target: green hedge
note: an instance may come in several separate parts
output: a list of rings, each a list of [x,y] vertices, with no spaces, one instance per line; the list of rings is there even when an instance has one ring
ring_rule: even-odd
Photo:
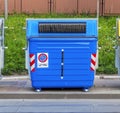
[[[9,15],[8,19],[5,21],[5,25],[9,28],[7,29],[5,29],[5,45],[9,47],[7,48],[9,49],[5,50],[5,67],[2,72],[4,75],[19,74],[26,74],[27,72],[25,69],[25,57],[24,50],[21,49],[24,47],[25,47],[25,30],[21,29],[24,27],[25,27],[26,18],[76,18],[87,17],[89,16],[73,15],[66,15],[62,14],[56,15],[58,14],[54,14],[48,15],[50,14],[42,15],[34,15],[36,14],[30,15],[21,14],[19,15],[15,14],[13,15]],[[99,33],[99,47],[101,47],[101,49],[99,51],[99,68],[97,69],[97,73],[100,74],[113,74],[117,72],[115,68],[115,51],[113,47],[115,46],[115,42],[116,36],[115,32],[117,32],[112,28],[116,26],[116,17],[100,17],[99,22],[99,28],[100,26]]]
[[[116,68],[115,67],[115,50],[114,48],[116,44],[116,30],[112,28],[115,27],[116,27],[116,17],[101,17],[99,20],[99,25],[101,28],[99,30],[99,47],[101,47],[101,49],[99,51],[99,67],[97,71],[97,73],[108,74],[113,74],[117,72]]]

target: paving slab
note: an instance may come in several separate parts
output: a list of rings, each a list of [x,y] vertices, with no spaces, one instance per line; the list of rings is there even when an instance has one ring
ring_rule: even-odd
[[[31,86],[31,82],[28,76],[16,76],[14,77],[3,77],[2,81],[1,79],[0,82],[0,99],[120,99],[120,77],[118,76],[97,76],[95,77],[94,86],[88,90],[90,91],[88,92],[83,92],[83,90],[81,89],[74,89],[76,88],[68,89],[42,89],[42,91],[40,92],[35,92],[35,91]]]

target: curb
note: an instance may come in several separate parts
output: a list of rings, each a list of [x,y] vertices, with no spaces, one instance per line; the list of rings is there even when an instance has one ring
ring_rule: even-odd
[[[21,76],[22,75],[18,76],[14,76],[6,77],[2,77],[1,81],[2,79],[3,81],[6,80],[26,80],[31,78],[27,75]]]
[[[30,93],[32,94],[28,93],[30,94],[25,93],[27,94],[22,94],[16,93],[18,94],[14,93],[10,93],[6,94],[2,93],[1,95],[0,93],[0,99],[120,99],[120,94],[99,94],[101,93],[97,94],[89,94],[85,93],[79,94],[81,93],[75,94],[67,93],[61,94],[51,93],[53,94],[49,93],[45,94],[46,93],[35,93],[37,94],[33,93],[34,94]]]
[[[30,79],[29,75],[18,75],[16,76],[9,76],[11,77],[7,76],[3,76],[1,80],[25,80]],[[95,75],[95,78],[100,79],[120,79],[120,76],[116,75]]]

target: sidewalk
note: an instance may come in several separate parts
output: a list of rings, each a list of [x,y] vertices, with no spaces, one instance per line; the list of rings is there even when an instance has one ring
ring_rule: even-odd
[[[10,77],[3,77],[2,81],[1,79],[0,82],[0,99],[120,99],[120,76],[115,75],[113,76],[107,76],[103,75],[101,76],[97,76],[95,77],[95,81],[94,85],[90,90],[89,88],[89,92],[83,92],[82,89],[44,89],[40,92],[35,92],[33,88],[31,86],[31,81],[30,81],[28,76]]]

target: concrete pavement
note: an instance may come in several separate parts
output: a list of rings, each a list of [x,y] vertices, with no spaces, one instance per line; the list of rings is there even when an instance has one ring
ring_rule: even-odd
[[[0,99],[0,113],[119,113],[120,111],[120,99],[115,100],[113,99],[106,100],[104,99],[93,99],[95,100],[87,99],[28,99],[12,99],[6,100]]]
[[[33,88],[31,86],[31,81],[30,81],[28,76],[27,76],[3,77],[2,81],[1,79],[0,82],[0,99],[120,99],[120,77],[116,75],[112,76],[107,76],[103,75],[101,76],[96,76],[95,79],[95,85],[88,91],[90,92],[83,92],[82,89],[44,89],[40,92],[35,92]]]

